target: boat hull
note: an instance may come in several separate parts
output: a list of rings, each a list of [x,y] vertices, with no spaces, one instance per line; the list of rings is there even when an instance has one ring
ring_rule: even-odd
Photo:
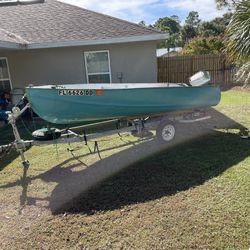
[[[88,121],[92,121],[119,118],[128,117],[134,117],[147,116],[169,112],[183,110],[201,108],[205,108],[217,105],[220,100],[220,92],[219,88],[210,86],[203,86],[201,87],[185,87],[145,88],[123,89],[99,89],[89,90],[89,96],[85,93],[74,93],[66,90],[55,88],[34,88],[30,87],[26,89],[27,96],[32,108],[40,117],[49,122],[57,124],[69,124]]]

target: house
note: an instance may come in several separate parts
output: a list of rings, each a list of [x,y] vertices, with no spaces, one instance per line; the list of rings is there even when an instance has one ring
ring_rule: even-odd
[[[157,43],[161,40],[166,38],[166,34],[119,19],[54,0],[0,0],[0,89],[8,91],[12,89],[23,88],[28,85],[80,83],[143,82],[157,82],[157,62],[155,54]]]
[[[166,49],[168,48],[157,49],[157,57],[169,57],[178,56],[178,54],[182,51],[182,47],[174,47],[176,48],[172,48]]]

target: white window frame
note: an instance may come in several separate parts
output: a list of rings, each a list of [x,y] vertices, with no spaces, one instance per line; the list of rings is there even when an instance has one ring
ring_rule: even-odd
[[[0,60],[4,60],[2,59],[6,60],[8,74],[9,78],[5,78],[1,79],[0,77],[0,81],[9,81],[10,83],[10,87],[12,91],[13,88],[11,78],[9,67],[8,58],[6,57],[0,57]]]
[[[109,50],[101,50],[97,51],[85,51],[84,54],[85,69],[87,81],[88,85],[89,83],[89,76],[94,75],[106,75],[104,74],[108,75],[109,73],[110,79],[110,85],[112,82],[112,74],[111,69],[110,54]],[[102,52],[107,52],[108,54],[108,58],[109,72],[103,72],[89,73],[88,70],[87,63],[87,59],[86,55],[89,53],[104,53]]]

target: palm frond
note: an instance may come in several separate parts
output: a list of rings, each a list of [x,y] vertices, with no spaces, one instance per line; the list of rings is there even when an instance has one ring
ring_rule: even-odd
[[[244,0],[238,4],[236,9],[228,26],[227,30],[228,44],[227,42],[228,51],[229,55],[233,58],[238,59],[249,59],[250,57],[250,1],[248,0]]]
[[[245,63],[244,63],[237,72],[236,74],[237,80],[238,82],[242,82],[245,86],[248,85],[250,85],[250,61],[249,61]]]

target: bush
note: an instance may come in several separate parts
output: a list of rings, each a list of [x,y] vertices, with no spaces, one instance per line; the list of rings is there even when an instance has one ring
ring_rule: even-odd
[[[224,52],[225,46],[222,38],[220,37],[207,37],[209,38],[203,37],[196,37],[198,38],[191,39],[185,46],[182,52],[183,55],[195,55],[214,54],[220,54]]]

